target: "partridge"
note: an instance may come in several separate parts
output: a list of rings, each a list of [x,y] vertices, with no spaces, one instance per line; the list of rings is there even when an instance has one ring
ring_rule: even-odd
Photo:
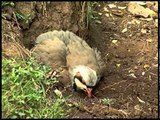
[[[38,36],[36,40],[36,44],[33,51],[33,55],[37,58],[38,61],[42,62],[42,63],[50,66],[54,69],[64,66],[66,67],[74,90],[84,90],[90,98],[92,95],[92,91],[100,80],[100,79],[104,74],[105,68],[105,64],[101,57],[101,53],[96,49],[91,48],[86,42],[86,41],[82,39],[73,33],[69,31],[62,31],[53,30],[55,31],[50,31],[42,34]]]

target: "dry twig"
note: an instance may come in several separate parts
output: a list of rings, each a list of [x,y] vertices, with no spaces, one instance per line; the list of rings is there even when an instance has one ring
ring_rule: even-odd
[[[100,90],[104,90],[105,89],[113,86],[127,81],[128,80],[123,80],[117,83],[115,83],[111,85],[105,87]],[[98,90],[95,94],[99,93],[99,92]]]

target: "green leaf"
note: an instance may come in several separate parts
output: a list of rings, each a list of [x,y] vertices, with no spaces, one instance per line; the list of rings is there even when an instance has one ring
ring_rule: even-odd
[[[29,110],[25,110],[25,112],[30,113],[34,112],[33,111],[33,109],[31,108],[27,109]]]
[[[12,120],[13,119],[19,118],[15,115],[11,116]]]
[[[14,6],[14,4],[15,3],[11,2],[2,1],[2,6]]]
[[[20,116],[24,116],[26,114],[23,112],[18,112],[19,117]]]

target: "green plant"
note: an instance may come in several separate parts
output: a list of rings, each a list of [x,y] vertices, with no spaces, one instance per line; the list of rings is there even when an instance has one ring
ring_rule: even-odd
[[[113,100],[114,99],[104,98],[103,97],[102,102],[103,104],[110,105],[114,103]]]
[[[63,99],[56,99],[54,102],[54,104],[52,103],[44,105],[43,108],[36,110],[36,114],[37,116],[35,117],[40,118],[51,118],[50,116],[52,116],[52,118],[58,118],[59,118],[59,116],[63,117],[67,115],[66,114],[65,110],[61,107],[58,106],[61,106],[59,105],[64,106],[64,101],[61,100]]]
[[[14,6],[14,3],[12,2],[2,1],[1,5],[3,6],[1,7],[8,6]]]
[[[25,61],[17,61],[13,59],[11,60],[6,59],[2,59],[2,118],[60,118],[65,117],[66,113],[64,110],[63,101],[56,101],[56,99],[52,99],[55,100],[51,104],[49,99],[46,94],[46,90],[45,86],[51,85],[47,83],[51,83],[53,84],[57,81],[55,80],[49,80],[45,79],[45,74],[51,69],[47,66],[43,65],[39,65],[39,64],[35,62],[34,58],[31,58]]]
[[[22,12],[18,11],[17,10],[15,14],[17,18],[19,21],[22,21],[26,23],[30,23],[29,22],[31,19],[31,14],[23,14]]]
[[[97,11],[95,10],[96,8],[99,4],[98,2],[87,2],[87,26],[89,26],[89,25],[92,21],[99,22],[100,16],[99,16]]]

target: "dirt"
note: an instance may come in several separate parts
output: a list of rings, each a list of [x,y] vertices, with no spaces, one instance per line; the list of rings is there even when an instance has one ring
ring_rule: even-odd
[[[71,86],[61,87],[62,92],[65,97],[70,96],[71,103],[80,103],[76,106],[68,107],[66,109],[71,109],[69,116],[69,118],[157,118],[158,116],[158,53],[157,49],[158,45],[158,26],[154,19],[150,21],[142,20],[141,17],[136,17],[127,11],[127,9],[109,8],[108,5],[113,4],[119,6],[127,6],[129,2],[102,2],[101,6],[96,8],[97,12],[102,12],[102,16],[100,18],[101,23],[100,24],[92,22],[89,28],[89,35],[87,40],[86,40],[91,47],[96,47],[102,54],[102,56],[106,64],[106,70],[104,78],[99,82],[98,86],[94,90],[92,98],[87,98],[83,92],[72,92]],[[55,16],[58,16],[56,12],[51,16],[49,14],[51,11],[46,14],[47,17],[44,17],[40,20],[37,19],[33,20],[29,28],[22,31],[23,33],[23,41],[27,41],[30,40],[30,42],[24,42],[25,46],[30,49],[34,46],[33,40],[41,33],[51,30],[56,29],[60,29],[62,25],[64,30],[71,28],[70,29],[77,33],[80,26],[75,27],[71,24],[67,24],[68,26],[63,25],[72,21],[70,20],[65,22],[61,20],[62,15],[64,19],[68,17],[66,11],[65,16],[61,13],[65,12],[58,7],[54,9],[60,12],[60,16],[53,19]],[[102,8],[107,7],[112,16],[107,18],[106,14],[107,12]],[[102,102],[105,98],[112,101],[112,103],[108,102],[106,104]],[[61,23],[53,25],[53,20],[54,20],[56,24],[59,18]],[[135,23],[131,20],[136,20],[140,21],[140,24]],[[127,28],[126,32],[122,33],[123,28]],[[68,7],[71,5],[69,4],[64,7]],[[40,7],[37,11],[41,11]],[[37,16],[41,14],[37,14]]]
[[[158,68],[158,53],[157,49],[158,41],[158,29],[153,20],[148,22],[146,21],[140,20],[140,18],[135,17],[125,10],[122,10],[124,16],[119,16],[113,15],[113,18],[105,16],[105,13],[102,6],[98,11],[100,12],[104,12],[102,16],[101,19],[101,24],[95,24],[93,23],[90,27],[90,40],[86,40],[92,47],[96,47],[101,51],[103,58],[106,62],[107,68],[105,76],[101,81],[97,87],[94,92],[94,96],[98,99],[108,98],[115,101],[111,106],[113,108],[127,112],[127,118],[157,118],[158,114],[158,84],[157,86],[158,78],[157,74]],[[115,118],[124,118],[124,116],[116,115],[115,113],[111,115],[107,114],[102,114],[96,111],[94,115],[90,114],[86,112],[76,111],[72,117],[85,118],[109,118],[109,116]],[[118,2],[108,2],[103,5],[106,6],[109,4],[114,4],[118,6],[127,6],[127,2],[120,3]],[[133,24],[129,25],[128,22],[133,21],[131,20],[136,19],[141,21],[140,25]],[[142,33],[140,29],[146,29],[151,32],[146,33]],[[111,40],[118,40],[117,45],[113,44]],[[128,31],[125,33],[120,32],[127,27]],[[151,40],[153,41],[147,44],[147,40]],[[128,75],[134,73],[135,77]],[[99,107],[94,109],[101,109],[100,105]],[[97,102],[93,102],[94,104],[98,104]],[[144,71],[146,74],[142,75]],[[149,67],[145,68],[148,64]],[[113,9],[116,11],[119,9]],[[117,65],[121,65],[118,67]]]

